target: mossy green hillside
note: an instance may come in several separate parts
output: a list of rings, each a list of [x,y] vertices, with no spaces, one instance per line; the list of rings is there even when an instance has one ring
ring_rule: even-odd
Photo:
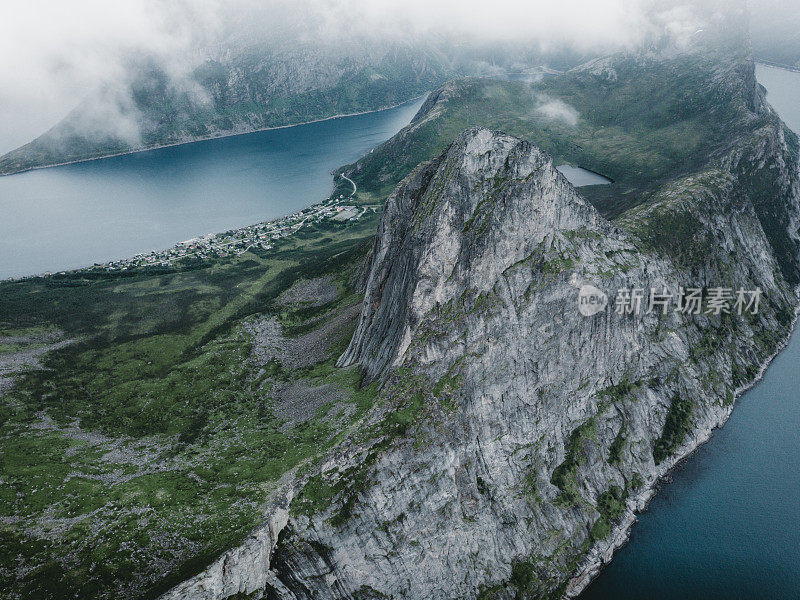
[[[68,598],[152,597],[205,567],[211,560],[246,536],[260,520],[262,508],[284,474],[327,451],[374,402],[372,390],[361,390],[358,369],[334,369],[333,363],[352,333],[358,311],[346,310],[359,300],[351,285],[355,266],[362,260],[375,225],[375,216],[355,223],[325,225],[281,241],[278,250],[248,252],[235,259],[186,264],[170,269],[144,269],[116,276],[88,271],[0,284],[0,310],[3,334],[47,335],[55,330],[73,343],[43,357],[43,368],[18,376],[14,389],[0,398],[0,588],[7,597]],[[300,340],[339,318],[327,339],[327,352],[321,361],[295,370],[275,361],[260,365],[251,352],[255,339],[245,324],[263,314],[276,315],[286,335]],[[281,387],[292,384],[330,390],[331,398],[304,420],[290,423],[276,415],[274,406]],[[279,304],[276,299],[298,281],[321,276],[332,278],[338,293],[322,306]]]
[[[582,191],[606,216],[615,217],[628,208],[644,202],[661,181],[695,170],[731,147],[731,141],[775,120],[771,115],[756,116],[752,109],[754,89],[746,74],[753,66],[741,55],[722,59],[726,75],[721,77],[719,57],[687,54],[671,59],[648,59],[619,55],[606,66],[595,64],[532,83],[470,78],[452,81],[433,93],[409,127],[349,168],[350,175],[364,190],[384,196],[420,162],[432,159],[444,150],[461,131],[476,125],[498,130],[529,140],[554,157],[556,163],[576,164],[612,178],[614,185],[585,187]]]

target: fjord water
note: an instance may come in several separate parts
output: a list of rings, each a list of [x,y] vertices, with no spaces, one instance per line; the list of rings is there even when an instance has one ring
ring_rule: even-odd
[[[421,99],[388,110],[291,127],[205,141],[35,171],[0,178],[0,279],[76,268],[170,246],[174,243],[207,233],[218,232],[289,214],[323,200],[332,188],[331,170],[353,161],[407,125],[422,103]]]
[[[663,487],[632,529],[630,541],[582,595],[581,600],[665,600],[800,599],[800,335],[794,333],[787,348],[774,360],[763,380],[739,399],[729,422],[675,472],[673,481]],[[793,131],[800,131],[800,74],[760,65],[757,72],[759,82],[766,87],[770,101]]]

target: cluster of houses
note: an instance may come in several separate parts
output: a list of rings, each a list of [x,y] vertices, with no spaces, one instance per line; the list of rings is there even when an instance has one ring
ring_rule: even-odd
[[[304,226],[330,219],[339,222],[359,220],[369,210],[376,210],[378,206],[356,206],[344,204],[349,198],[331,198],[296,213],[275,220],[264,222],[217,234],[209,234],[181,242],[166,250],[139,254],[129,258],[95,265],[92,270],[122,271],[144,266],[168,266],[177,261],[188,258],[204,259],[238,255],[253,248],[272,249],[274,241],[294,234]]]

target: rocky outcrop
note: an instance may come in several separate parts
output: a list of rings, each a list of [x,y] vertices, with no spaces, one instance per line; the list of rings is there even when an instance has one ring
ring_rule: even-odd
[[[343,366],[357,362],[363,366],[369,380],[403,363],[415,339],[415,335],[433,309],[457,302],[465,292],[475,297],[494,293],[495,284],[517,263],[533,259],[537,251],[546,253],[542,245],[553,232],[588,228],[612,246],[621,243],[620,233],[597,213],[554,168],[548,156],[521,140],[493,134],[487,130],[472,130],[460,138],[440,159],[422,167],[405,181],[388,201],[376,240],[372,270],[368,283],[361,319],[350,346],[338,363]]]
[[[282,506],[242,547],[226,554],[204,573],[172,591],[166,598],[226,598],[236,594],[290,599],[409,598],[413,599],[547,597],[576,594],[612,555],[663,474],[729,417],[735,395],[754,379],[788,332],[796,303],[791,278],[798,261],[794,224],[800,204],[794,154],[776,121],[734,153],[703,171],[673,182],[615,224],[608,222],[571,187],[544,153],[520,139],[478,128],[463,133],[441,157],[416,169],[390,197],[374,244],[360,323],[339,364],[362,364],[366,379],[381,382],[384,401],[353,436],[301,483],[289,516]],[[620,288],[676,289],[693,285],[763,290],[758,315],[660,313],[619,314],[614,307]],[[591,317],[578,312],[578,290],[586,284],[608,292],[610,305]],[[753,169],[769,167],[777,207],[753,195]],[[790,220],[780,240],[762,227],[763,213],[778,210]]]
[[[749,183],[725,168],[741,162],[741,155],[674,184],[618,227],[602,218],[560,175],[546,155],[525,141],[477,128],[461,135],[441,158],[419,167],[389,199],[376,241],[361,321],[341,364],[361,363],[368,379],[382,380],[388,405],[373,421],[370,435],[354,441],[324,465],[307,496],[329,491],[331,504],[318,512],[303,511],[303,492],[272,564],[287,598],[500,598],[557,596],[578,591],[621,541],[636,509],[641,509],[657,479],[729,416],[737,389],[751,380],[788,332],[796,299],[747,191]],[[697,285],[763,290],[764,299],[758,316],[683,314],[674,311],[619,315],[614,309],[618,289],[688,287],[699,274]],[[709,244],[709,253],[692,265],[647,236],[653,227],[670,225],[666,214],[697,215],[698,223],[685,242]],[[578,289],[587,283],[610,293],[610,306],[592,317],[577,310]],[[796,175],[787,165],[781,201],[793,215],[798,207]],[[789,153],[780,143],[772,152]],[[401,437],[392,427],[403,422]]]
[[[280,532],[285,528],[289,518],[288,507],[294,493],[293,486],[288,486],[280,492],[266,511],[266,521],[249,535],[241,545],[227,551],[199,574],[185,581],[161,596],[162,600],[208,600],[235,597],[245,597],[252,594],[260,595],[268,584],[274,581],[274,575],[270,570],[270,558]]]

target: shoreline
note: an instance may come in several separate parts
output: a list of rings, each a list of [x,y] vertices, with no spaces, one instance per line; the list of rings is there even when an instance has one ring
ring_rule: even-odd
[[[586,555],[579,571],[568,580],[568,587],[562,599],[578,599],[581,595],[612,561],[617,551],[630,541],[632,528],[638,520],[638,515],[648,510],[651,502],[664,486],[672,480],[673,474],[711,440],[715,431],[723,427],[727,423],[738,403],[745,394],[761,382],[775,359],[788,345],[796,332],[798,320],[800,320],[800,285],[794,289],[795,306],[793,319],[784,338],[776,344],[774,352],[763,361],[754,377],[734,390],[734,401],[714,417],[699,425],[690,444],[682,447],[674,457],[664,464],[664,469],[658,472],[651,484],[626,502],[626,511],[617,526],[603,543],[593,546]],[[793,69],[785,65],[771,64],[767,62],[756,60],[756,65],[780,70],[792,73],[800,73],[800,68]]]
[[[332,116],[307,122],[259,129],[251,131],[227,134],[182,142],[178,142],[142,149],[49,165],[33,167],[25,170],[7,174],[0,174],[0,177],[8,177],[33,171],[83,163],[121,156],[158,150],[164,148],[203,142],[215,139],[219,139],[261,132],[304,126],[336,119],[377,113],[398,108],[418,101],[428,95],[426,93],[401,103],[373,110]],[[96,264],[86,264],[69,268],[7,277],[0,277],[0,284],[17,282],[35,278],[45,277],[60,273],[67,273],[91,269]],[[230,228],[236,231],[264,222],[268,223],[292,216],[317,204],[319,202],[311,202],[302,208],[267,220]],[[342,177],[351,183],[354,189],[350,197],[356,194],[356,183],[344,175],[340,166],[331,170],[332,181],[329,196],[337,189],[336,178]],[[174,245],[155,250],[151,248],[142,250],[141,253],[169,250]],[[103,260],[102,265],[117,260],[125,260],[132,257],[129,255],[118,259]],[[221,231],[214,234],[219,235]]]
[[[34,171],[64,166],[84,163],[111,158],[135,154],[208,141],[252,134],[261,132],[285,129],[319,123],[342,118],[353,117],[382,112],[398,108],[417,101],[426,96],[430,92],[426,92],[418,96],[396,104],[384,106],[376,109],[350,113],[339,114],[297,123],[259,128],[245,131],[225,133],[218,135],[209,135],[186,140],[132,149],[126,151],[38,166],[34,166],[7,173],[0,173],[0,177],[7,177]]]
[[[185,242],[178,242],[165,248],[145,250],[132,256],[109,260],[99,263],[60,270],[53,272],[49,271],[27,275],[0,278],[0,284],[21,282],[26,280],[84,271],[119,261],[131,260],[137,256],[157,252],[166,252]],[[270,224],[294,217],[307,210],[322,203],[318,202],[295,211],[267,220],[232,228],[223,232],[216,232],[204,235],[220,236],[229,231],[240,232],[251,227]],[[336,178],[341,177],[351,182],[354,188],[347,200],[352,200],[357,192],[356,184],[343,174],[332,173],[333,181],[330,197],[337,187]],[[292,233],[296,233],[304,223],[304,219]],[[202,233],[197,237],[203,237]]]
[[[218,135],[209,135],[186,140],[132,149],[126,151],[73,160],[30,167],[7,173],[0,173],[0,177],[8,177],[34,171],[95,161],[104,159],[130,155],[190,144],[268,131],[278,130],[324,122],[336,119],[366,115],[394,109],[416,101],[427,96],[431,92],[426,92],[420,95],[405,101],[375,109],[356,112],[338,114],[326,117],[290,124],[259,128],[245,131],[225,133]],[[754,64],[791,72],[800,73],[800,69],[791,66],[762,59],[756,59]],[[603,177],[614,183],[614,180],[602,174],[585,167],[579,167]]]
[[[655,497],[667,483],[671,482],[673,473],[700,451],[702,447],[711,441],[716,430],[722,428],[728,421],[741,398],[764,379],[775,358],[787,347],[796,331],[796,327],[800,316],[800,285],[794,289],[795,299],[794,316],[786,335],[776,346],[775,351],[763,361],[753,379],[734,390],[734,400],[717,419],[699,430],[694,444],[675,456],[655,478],[652,484],[641,492],[628,500],[626,513],[619,524],[617,533],[611,536],[602,547],[595,547],[586,558],[586,565],[582,568],[580,573],[569,580],[567,590],[562,597],[565,600],[576,600],[603,571],[611,562],[616,552],[630,541],[632,528],[638,520],[638,515],[646,511]]]
[[[766,60],[767,59],[756,59],[754,61],[756,65],[764,66],[779,69],[790,72],[796,73],[800,73],[800,67],[793,67],[793,66]]]

